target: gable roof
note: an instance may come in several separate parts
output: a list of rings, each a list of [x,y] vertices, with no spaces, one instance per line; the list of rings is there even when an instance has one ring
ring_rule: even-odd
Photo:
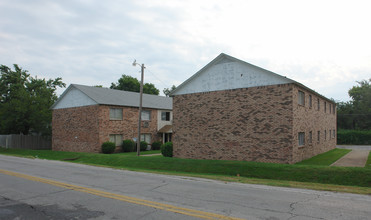
[[[77,90],[83,94],[90,99],[91,103],[102,105],[129,106],[127,107],[139,107],[140,93],[119,90],[89,86],[75,84],[71,84],[63,93],[56,102],[51,108],[55,109],[58,104],[73,90]],[[143,108],[164,109],[168,110],[172,110],[172,97],[167,97],[155,95],[143,94],[143,100],[142,104]]]
[[[189,87],[192,83],[195,84],[198,78],[205,74],[216,65],[226,63],[230,63],[235,62],[243,65],[257,71],[261,74],[263,73],[270,78],[275,79],[271,82],[265,81],[261,83],[254,86],[262,86],[280,84],[285,84],[292,83],[315,94],[328,101],[334,103],[333,101],[327,98],[302,84],[291,79],[273,72],[249,63],[231,56],[224,53],[223,52],[205,66],[189,78],[181,84],[173,91],[171,92],[170,96],[174,96],[184,94],[213,91],[234,89],[241,88],[254,87],[252,86],[248,86],[241,84],[237,85],[233,88],[217,89],[214,88],[210,90],[192,91],[187,91],[186,87]],[[246,72],[241,72],[241,78],[244,73]],[[208,84],[211,83],[207,80],[203,80],[208,82]]]

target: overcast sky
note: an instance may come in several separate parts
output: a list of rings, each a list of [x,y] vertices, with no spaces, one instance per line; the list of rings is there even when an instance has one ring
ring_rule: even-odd
[[[253,1],[185,0],[147,0],[134,1],[70,0],[0,0],[0,64],[10,66],[17,64],[40,78],[52,78],[61,77],[66,84],[101,85],[108,87],[124,74],[140,78],[140,67],[132,67],[133,59],[146,65],[145,82],[154,83],[159,90],[174,85],[178,85],[190,77],[222,52],[297,81],[315,90],[326,97],[341,101],[349,100],[347,92],[358,81],[371,78],[371,1],[367,0],[332,1],[328,0],[293,1],[277,0],[270,1],[258,0]],[[59,89],[58,94],[62,93],[64,89]]]

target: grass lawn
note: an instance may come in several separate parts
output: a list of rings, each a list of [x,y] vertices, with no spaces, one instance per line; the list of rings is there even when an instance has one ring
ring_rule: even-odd
[[[130,170],[178,175],[202,177],[226,181],[234,181],[248,183],[254,183],[283,186],[291,186],[305,188],[330,190],[350,192],[356,193],[371,194],[371,169],[346,167],[334,167],[315,165],[302,165],[296,164],[292,165],[241,161],[203,160],[172,158],[168,158],[161,156],[149,156],[137,157],[135,152],[130,153],[106,154],[83,153],[71,152],[62,152],[47,150],[32,150],[8,149],[0,148],[0,154],[36,158],[67,161],[86,164],[118,168]],[[142,152],[147,154],[158,153],[160,151],[151,151],[149,152]]]
[[[299,165],[319,165],[328,166],[332,164],[345,155],[351,151],[350,149],[342,149],[336,148],[334,149],[329,151],[322,154],[317,155],[311,158],[297,163]]]
[[[371,150],[369,153],[368,159],[366,163],[365,167],[371,169]]]

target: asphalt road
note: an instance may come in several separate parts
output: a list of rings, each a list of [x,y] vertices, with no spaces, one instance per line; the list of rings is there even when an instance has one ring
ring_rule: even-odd
[[[206,219],[225,218],[229,217],[247,219],[371,219],[371,196],[298,189],[247,184],[231,183],[195,178],[150,174],[96,167],[63,162],[11,157],[0,155],[0,219],[166,219]]]

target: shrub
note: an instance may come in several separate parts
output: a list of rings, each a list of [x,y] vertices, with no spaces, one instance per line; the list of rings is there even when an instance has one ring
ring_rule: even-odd
[[[161,146],[161,152],[164,157],[172,157],[173,155],[173,146],[172,142],[167,142]]]
[[[160,150],[162,143],[159,141],[155,141],[157,142],[153,142],[151,146],[151,149],[154,150]]]
[[[141,141],[140,144],[140,151],[146,151],[148,144],[147,142],[143,141]]]
[[[130,152],[134,151],[135,147],[135,142],[133,140],[127,139],[128,140],[124,140],[122,146],[123,153],[124,152]]]
[[[363,145],[367,145],[371,144],[371,130],[367,131],[353,130],[338,130],[337,135],[337,144],[346,144]]]
[[[111,142],[107,141],[109,142],[104,142],[102,145],[102,153],[106,154],[110,154],[114,152],[115,148],[116,148],[115,143]]]

